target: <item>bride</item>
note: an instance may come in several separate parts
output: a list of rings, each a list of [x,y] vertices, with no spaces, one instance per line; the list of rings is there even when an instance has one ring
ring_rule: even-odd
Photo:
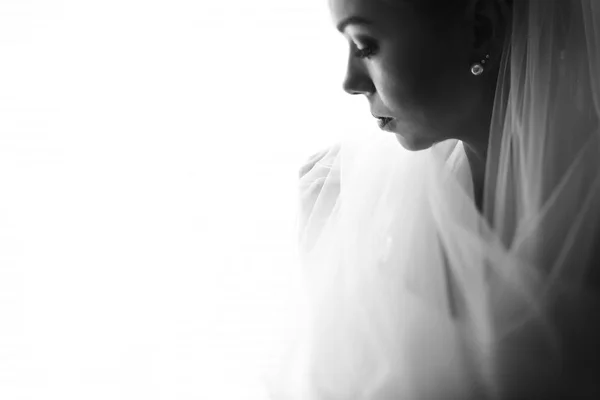
[[[600,153],[600,2],[591,0],[329,0],[333,23],[350,44],[344,88],[350,94],[364,95],[383,133],[352,137],[312,157],[302,169],[300,183],[299,245],[310,311],[307,333],[299,338],[272,388],[273,399],[564,399],[600,398],[600,306],[598,274],[600,263]]]

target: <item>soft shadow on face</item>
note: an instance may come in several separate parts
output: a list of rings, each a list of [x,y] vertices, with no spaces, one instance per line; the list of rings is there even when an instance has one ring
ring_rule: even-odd
[[[344,89],[351,94],[364,94],[368,99],[371,113],[377,116],[390,117],[394,119],[386,128],[393,131],[402,145],[409,150],[422,150],[449,138],[462,138],[468,131],[473,129],[474,115],[486,113],[489,106],[483,86],[469,71],[472,60],[471,31],[459,12],[455,17],[448,15],[442,18],[434,16],[415,5],[419,0],[329,0],[329,8],[335,26],[350,17],[360,17],[369,23],[356,22],[346,25],[343,32],[350,46]]]

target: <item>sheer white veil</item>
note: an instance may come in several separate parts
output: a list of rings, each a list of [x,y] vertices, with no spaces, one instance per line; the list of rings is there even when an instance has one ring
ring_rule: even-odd
[[[447,141],[417,154],[404,151],[393,136],[377,133],[352,137],[314,157],[302,173],[300,184],[299,246],[310,308],[308,334],[301,336],[271,386],[274,399],[460,399],[575,398],[600,392],[596,377],[600,372],[600,307],[598,273],[600,261],[600,179],[600,2],[593,0],[514,0],[513,16],[503,53],[490,132],[482,214],[474,205],[470,172],[461,141]]]

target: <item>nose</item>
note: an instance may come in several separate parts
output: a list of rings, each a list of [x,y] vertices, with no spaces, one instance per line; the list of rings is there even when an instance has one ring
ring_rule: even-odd
[[[375,87],[366,70],[365,65],[359,65],[351,59],[348,63],[346,74],[343,84],[343,90],[349,94],[353,95],[362,94],[368,95],[375,92]]]

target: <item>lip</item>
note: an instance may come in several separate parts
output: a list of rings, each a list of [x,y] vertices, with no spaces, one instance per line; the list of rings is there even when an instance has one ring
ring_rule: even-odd
[[[394,119],[390,117],[379,117],[375,116],[375,117],[377,120],[378,125],[380,129],[384,130],[389,131],[390,124]]]

